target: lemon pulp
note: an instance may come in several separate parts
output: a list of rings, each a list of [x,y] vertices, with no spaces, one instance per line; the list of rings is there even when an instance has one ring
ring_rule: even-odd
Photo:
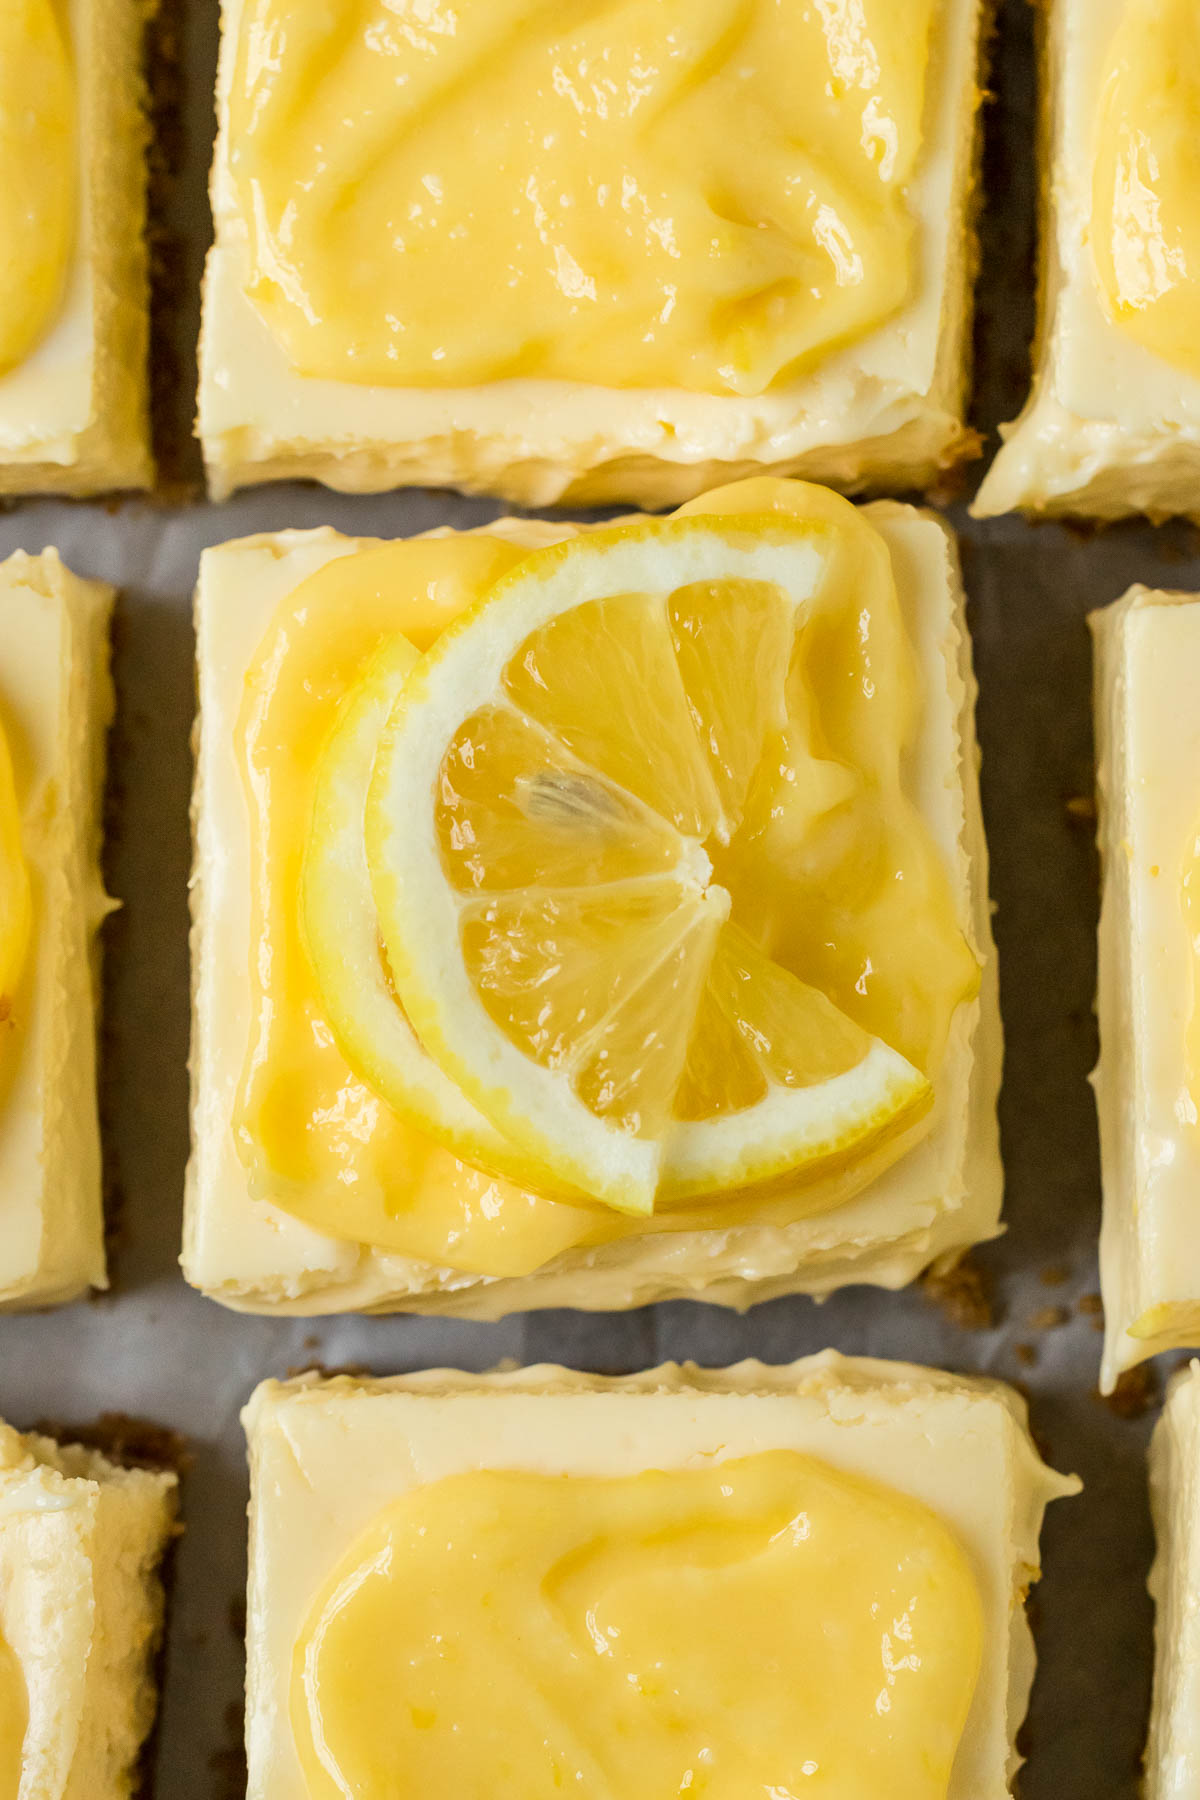
[[[18,1800],[21,1783],[23,1743],[27,1727],[28,1704],[25,1684],[20,1664],[4,1638],[0,1633],[0,1800]]]
[[[1194,375],[1200,375],[1200,211],[1195,203],[1200,184],[1200,42],[1193,0],[1127,0],[1109,51],[1095,130],[1091,243],[1101,290],[1112,317],[1146,349]]]
[[[0,1067],[4,1063],[6,1050],[18,1025],[20,985],[28,960],[32,928],[32,902],[30,877],[22,842],[21,822],[11,752],[3,721],[0,717]]]
[[[61,300],[75,227],[76,186],[75,99],[72,64],[54,0],[8,0],[0,10],[0,245],[0,374],[19,364],[43,336]]]
[[[379,642],[402,630],[420,647],[524,551],[486,536],[397,543],[342,556],[288,597],[264,642],[249,682],[240,738],[252,827],[254,1033],[239,1096],[235,1129],[256,1192],[333,1234],[393,1249],[433,1262],[491,1274],[524,1273],[568,1247],[639,1234],[786,1222],[838,1204],[881,1165],[854,1154],[826,1167],[827,1183],[666,1204],[648,1222],[533,1195],[464,1167],[397,1119],[339,1045],[306,948],[297,900],[312,814],[314,782],[341,700],[359,686]],[[876,1032],[933,1077],[953,1012],[974,990],[978,971],[962,936],[948,880],[924,825],[894,783],[920,709],[918,683],[882,540],[865,528],[834,536],[827,581],[849,616],[815,635],[802,666],[812,719],[793,749],[795,806],[773,809],[776,841],[763,849],[768,861],[788,847],[796,875],[811,879],[811,930],[781,902],[753,923],[774,936],[773,954],[809,945],[810,936],[843,935],[845,961],[820,944],[820,975],[855,1028]],[[702,503],[713,512],[781,509],[839,524],[852,511],[834,497],[796,483],[768,481],[726,489]],[[842,825],[803,862],[815,825],[842,806]],[[748,856],[743,870],[722,871],[734,888],[752,894],[757,876]],[[713,1072],[700,1065],[688,1072],[701,1111]],[[734,1056],[723,1063],[751,1084],[758,1078]],[[538,803],[571,808],[573,797],[558,790]],[[856,926],[855,908],[870,903],[871,927]],[[730,768],[742,754],[731,740],[725,747]],[[858,833],[871,834],[872,853],[865,857]],[[746,1097],[730,1083],[731,1108]],[[885,1167],[902,1146],[882,1151]]]
[[[694,1791],[721,1800],[818,1792],[836,1800],[886,1793],[895,1800],[944,1800],[981,1664],[982,1608],[976,1581],[958,1541],[934,1513],[904,1494],[785,1449],[708,1466],[604,1478],[485,1470],[447,1477],[409,1492],[381,1513],[355,1541],[314,1602],[293,1651],[290,1718],[312,1800],[378,1800],[403,1792],[439,1799],[486,1792],[500,1800],[545,1800],[567,1791],[605,1800],[647,1800]]]
[[[905,192],[920,151],[933,0],[824,0],[816,7],[752,0],[608,0],[564,8],[558,0],[468,0],[399,10],[378,0],[338,0],[317,10],[280,0],[248,0],[242,19],[230,105],[230,168],[251,247],[250,297],[301,374],[385,385],[469,386],[516,376],[754,395],[887,319],[906,301],[912,283],[914,226]]]

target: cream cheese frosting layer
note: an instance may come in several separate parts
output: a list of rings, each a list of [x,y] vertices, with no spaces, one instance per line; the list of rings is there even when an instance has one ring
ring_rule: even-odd
[[[135,1787],[138,1756],[157,1706],[151,1662],[161,1628],[163,1597],[157,1569],[175,1525],[176,1477],[119,1467],[95,1451],[19,1433],[0,1423],[0,1633],[23,1680],[28,1717],[21,1747],[21,1783],[15,1800],[128,1800]]]
[[[0,1095],[0,1308],[40,1306],[72,1298],[90,1286],[106,1286],[96,1092],[97,931],[111,905],[103,893],[99,864],[105,741],[113,705],[107,642],[114,592],[105,584],[80,580],[50,550],[37,558],[18,553],[0,566],[0,700],[12,749],[23,845],[33,887],[33,939],[23,1004]]]
[[[868,512],[890,549],[903,611],[923,675],[924,723],[909,772],[912,794],[946,859],[963,930],[984,968],[980,995],[956,1011],[928,1137],[856,1198],[836,1210],[781,1227],[760,1224],[648,1237],[563,1254],[530,1277],[487,1280],[318,1233],[266,1199],[253,1199],[231,1126],[250,1027],[248,983],[251,898],[250,833],[234,746],[246,674],[279,601],[327,561],[365,546],[327,531],[243,540],[205,554],[197,600],[200,700],[193,905],[193,1155],[189,1166],[183,1265],[188,1281],[233,1308],[306,1314],[353,1310],[415,1310],[492,1317],[531,1307],[626,1308],[669,1296],[696,1296],[738,1308],[785,1291],[824,1293],[853,1280],[898,1287],[935,1261],[997,1233],[1002,1183],[995,1122],[1001,1043],[974,732],[974,686],[954,542],[938,521],[909,509],[881,503]],[[487,527],[533,543],[549,541],[569,528],[511,522]]]
[[[1177,513],[1200,516],[1200,377],[1152,352],[1114,317],[1105,301],[1091,246],[1097,120],[1113,41],[1132,0],[1044,0],[1043,110],[1043,208],[1041,288],[1032,391],[1023,415],[1003,432],[1006,441],[980,489],[973,511],[984,518],[1013,510],[1112,519],[1137,513],[1159,519]]]
[[[1188,1052],[1197,994],[1196,952],[1186,909],[1185,889],[1200,823],[1200,598],[1135,589],[1116,605],[1094,615],[1100,835],[1104,880],[1099,947],[1100,1063],[1095,1080],[1100,1123],[1104,1193],[1101,1269],[1107,1320],[1103,1380],[1108,1390],[1122,1371],[1163,1349],[1200,1343],[1200,1249],[1195,1224],[1200,1194],[1200,1097]]]
[[[1190,1800],[1200,1787],[1200,1364],[1194,1362],[1174,1378],[1161,1416],[1152,1436],[1149,1458],[1151,1504],[1158,1548],[1148,1584],[1156,1607],[1156,1655],[1150,1729],[1145,1758],[1145,1800]]]
[[[63,297],[48,329],[24,360],[0,376],[0,494],[50,492],[77,495],[148,486],[152,479],[147,400],[148,280],[144,238],[146,127],[143,108],[143,40],[148,9],[143,0],[68,0],[61,11],[74,71],[77,108],[78,201],[75,236]]]
[[[1045,1504],[1079,1485],[1047,1470],[1029,1440],[1022,1403],[1002,1383],[960,1379],[913,1366],[839,1357],[831,1352],[778,1369],[751,1362],[716,1371],[674,1365],[612,1381],[546,1366],[483,1377],[442,1370],[379,1381],[302,1379],[260,1386],[245,1413],[252,1471],[247,1724],[251,1800],[305,1800],[306,1791],[287,1722],[292,1653],[314,1597],[353,1539],[391,1502],[416,1487],[461,1472],[492,1468],[560,1475],[621,1476],[649,1468],[675,1471],[780,1448],[820,1457],[839,1471],[883,1483],[933,1509],[966,1551],[984,1602],[984,1661],[952,1776],[948,1800],[1003,1800],[1019,1761],[1013,1746],[1033,1675],[1033,1645],[1021,1600],[1039,1572],[1038,1539]]]
[[[245,291],[253,276],[249,233],[239,205],[231,159],[231,93],[248,11],[244,0],[225,0],[217,98],[219,133],[211,185],[216,237],[206,274],[198,422],[213,492],[218,498],[247,483],[305,474],[347,491],[375,491],[409,483],[488,491],[528,505],[625,499],[652,507],[680,502],[721,481],[770,470],[797,474],[849,490],[922,487],[974,451],[976,439],[963,425],[973,263],[970,218],[984,0],[939,0],[932,29],[922,152],[908,198],[917,226],[913,294],[895,317],[793,381],[754,399],[526,378],[446,390],[387,387],[297,376]]]

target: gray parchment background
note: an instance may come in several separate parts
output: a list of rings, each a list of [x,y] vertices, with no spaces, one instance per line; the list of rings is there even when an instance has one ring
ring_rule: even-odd
[[[234,1628],[244,1574],[245,1468],[237,1411],[257,1379],[315,1359],[391,1372],[444,1362],[483,1369],[504,1355],[620,1373],[672,1356],[718,1364],[753,1354],[774,1362],[822,1347],[912,1359],[1019,1380],[1031,1391],[1036,1432],[1055,1463],[1084,1476],[1085,1497],[1052,1509],[1044,1538],[1045,1579],[1035,1599],[1041,1665],[1029,1733],[1025,1800],[1133,1800],[1147,1702],[1152,1623],[1143,1585],[1151,1553],[1143,1467],[1150,1417],[1121,1418],[1095,1396],[1099,1341],[1085,1298],[1097,1289],[1098,1168],[1093,1108],[1085,1078],[1095,1056],[1093,996],[1096,869],[1089,824],[1068,812],[1068,800],[1091,792],[1090,653],[1084,615],[1134,582],[1200,587],[1200,538],[1188,527],[1128,527],[1096,535],[1014,521],[961,526],[981,693],[979,718],[1008,1048],[1003,1117],[1009,1235],[977,1258],[992,1281],[995,1326],[966,1333],[920,1291],[893,1296],[855,1289],[819,1309],[803,1299],[772,1302],[743,1318],[682,1302],[611,1318],[554,1312],[492,1326],[413,1319],[294,1321],[237,1318],[189,1292],[175,1269],[186,1149],[188,799],[193,685],[189,596],[201,547],[248,531],[322,524],[383,535],[487,520],[498,508],[432,493],[353,500],[302,487],[277,487],[218,505],[24,505],[0,517],[0,554],[57,543],[73,568],[120,584],[115,667],[120,709],[113,738],[107,880],[125,907],[108,927],[102,1088],[110,1178],[121,1203],[112,1295],[53,1315],[0,1319],[0,1412],[13,1421],[82,1420],[110,1408],[146,1415],[188,1434],[195,1458],[185,1486],[187,1533],[178,1554],[156,1772],[157,1800],[222,1800],[235,1791],[242,1651]],[[1034,81],[1028,0],[1005,0],[989,111],[976,422],[985,430],[1017,409],[1025,386],[1032,307]],[[183,77],[177,176],[168,201],[175,288],[189,297],[170,325],[181,363],[176,429],[190,418],[215,54],[215,0],[192,0],[182,22]]]

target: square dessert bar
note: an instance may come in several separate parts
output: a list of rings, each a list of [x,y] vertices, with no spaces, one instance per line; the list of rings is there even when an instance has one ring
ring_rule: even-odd
[[[139,1755],[154,1719],[157,1702],[153,1663],[162,1628],[164,1599],[159,1569],[175,1527],[177,1482],[175,1474],[120,1467],[95,1450],[19,1433],[0,1423],[0,1782],[11,1782],[3,1791],[37,1800],[125,1800],[136,1791]]]
[[[10,762],[18,841],[15,878],[29,894],[28,924],[18,956],[15,990],[5,1000],[0,1053],[0,1308],[46,1306],[105,1283],[95,1052],[97,988],[96,933],[107,912],[99,865],[105,743],[113,702],[108,666],[108,629],[114,594],[108,586],[74,577],[52,550],[34,558],[19,552],[0,565],[0,727]],[[12,846],[0,824],[0,856],[6,877],[12,872]],[[6,893],[0,940],[8,922]],[[6,963],[7,946],[0,943],[0,963]],[[0,793],[0,819],[8,814]]]
[[[153,478],[147,398],[148,278],[145,238],[146,130],[143,71],[146,0],[38,0],[19,14],[26,40],[5,49],[0,81],[40,95],[40,109],[29,108],[25,130],[5,139],[4,185],[24,197],[28,236],[10,265],[9,285],[0,286],[0,494],[48,492],[77,496],[150,486]],[[16,310],[33,292],[41,297],[17,325]]]
[[[1150,1444],[1150,1489],[1157,1548],[1149,1584],[1156,1609],[1156,1656],[1149,1738],[1145,1759],[1145,1800],[1191,1800],[1200,1781],[1200,1506],[1196,1503],[1200,1476],[1200,1365],[1194,1362],[1175,1376]]]
[[[1101,1268],[1106,1320],[1104,1386],[1109,1390],[1121,1372],[1161,1350],[1200,1343],[1200,1248],[1195,1227],[1200,1185],[1200,734],[1200,598],[1136,588],[1118,603],[1092,616],[1096,645],[1096,721],[1103,893],[1099,945],[1100,1062],[1095,1081],[1100,1124],[1104,1197]]]
[[[731,81],[729,45],[692,39],[710,28],[687,6],[589,9],[572,27],[530,26],[522,9],[462,8],[454,32],[399,35],[382,12],[332,59],[299,8],[274,0],[224,0],[212,198],[216,232],[205,279],[198,427],[214,497],[251,483],[305,476],[351,492],[418,484],[496,493],[523,505],[623,501],[660,508],[747,473],[793,473],[852,492],[924,490],[978,449],[964,422],[975,253],[972,212],[987,0],[899,0],[878,9],[877,38],[847,51],[860,23],[841,21],[841,8],[750,8],[736,53],[749,59],[755,82]],[[281,302],[303,307],[327,339],[339,299],[314,292],[330,272],[372,310],[372,342],[350,323],[337,350],[279,328]],[[611,138],[625,102],[587,122],[564,97],[619,92],[628,64],[630,143]],[[276,10],[287,23],[279,64],[246,66],[253,34],[273,32]],[[388,138],[388,109],[429,93],[416,125],[401,115]],[[779,171],[800,166],[816,186],[803,205]],[[288,200],[272,211],[272,172],[295,164]],[[304,270],[287,262],[310,218],[314,255]],[[344,111],[341,95],[373,93],[378,103],[359,120]],[[637,137],[637,84],[648,81],[646,140]],[[684,352],[656,351],[682,320]],[[543,140],[555,153],[526,171],[523,159]],[[380,272],[367,263],[383,247],[397,259]],[[417,346],[436,323],[442,341]]]
[[[554,1713],[513,1792],[551,1792],[548,1759],[573,1706],[607,1705],[606,1657],[636,1659],[619,1681],[636,1682],[637,1585],[663,1581],[647,1634],[674,1705],[665,1733],[684,1762],[691,1712],[710,1706],[700,1727],[714,1733],[710,1757],[743,1756],[756,1731],[737,1722],[740,1704],[800,1762],[793,1735],[811,1731],[806,1709],[761,1646],[767,1631],[739,1612],[740,1629],[760,1641],[743,1689],[721,1685],[721,1643],[657,1637],[715,1566],[753,1582],[757,1550],[732,1538],[788,1516],[787,1493],[806,1523],[793,1542],[810,1547],[819,1567],[848,1550],[866,1566],[880,1546],[911,1575],[917,1536],[961,1600],[946,1627],[965,1630],[961,1656],[969,1673],[951,1705],[937,1690],[962,1681],[963,1668],[926,1672],[928,1701],[955,1714],[947,1742],[922,1741],[921,1758],[946,1754],[947,1800],[1002,1800],[1020,1760],[1014,1748],[1034,1671],[1034,1648],[1022,1601],[1039,1574],[1038,1538],[1045,1504],[1079,1486],[1044,1467],[1027,1433],[1023,1403],[1004,1384],[827,1352],[779,1369],[748,1362],[723,1371],[673,1365],[615,1380],[544,1366],[484,1377],[441,1371],[377,1380],[303,1378],[260,1386],[244,1414],[251,1464],[247,1743],[250,1800],[309,1800],[304,1778],[306,1711],[322,1716],[328,1757],[360,1771],[371,1765],[370,1714],[396,1720],[394,1754],[421,1757],[420,1733],[406,1739],[402,1723],[410,1707],[450,1755],[471,1754],[472,1732],[493,1726],[451,1711],[457,1634],[504,1630],[511,1715],[480,1748],[500,1767],[521,1766],[522,1723],[537,1685]],[[388,1574],[417,1610],[424,1605],[425,1547],[451,1545],[441,1569],[435,1645],[450,1644],[442,1670],[434,1650],[400,1662],[402,1691],[388,1693],[383,1676],[354,1712],[353,1623],[325,1662],[314,1629],[333,1595],[349,1596],[384,1536],[392,1546]],[[880,1627],[858,1668],[849,1566],[812,1592],[785,1556],[763,1591],[783,1630],[805,1627],[788,1610],[815,1607],[826,1652],[795,1674],[833,1721],[831,1756],[848,1752],[840,1731],[868,1733],[880,1690]],[[505,1594],[484,1593],[482,1613],[470,1610],[472,1529],[504,1548],[511,1567],[536,1562],[543,1596],[559,1595],[542,1626],[532,1591],[524,1631]],[[658,1680],[632,1712],[633,1754],[658,1755]],[[558,1626],[587,1610],[592,1642],[580,1638],[571,1673],[556,1664]],[[371,1595],[363,1622],[387,1632],[386,1594]],[[739,1509],[726,1556],[721,1544],[720,1496]],[[723,1601],[719,1584],[698,1591],[701,1618]],[[886,1761],[863,1792],[890,1792]],[[601,1794],[624,1789],[598,1777],[588,1791]],[[439,1710],[422,1690],[430,1681],[447,1703]],[[906,1587],[912,1622],[928,1624]],[[422,1785],[429,1798],[456,1788]]]
[[[1195,58],[1194,21],[1187,9],[1147,6],[1135,0],[1041,0],[1043,109],[1041,279],[1031,394],[980,490],[974,510],[981,517],[1019,510],[1038,515],[1116,519],[1130,514],[1200,516],[1200,364],[1196,357],[1200,296],[1192,245],[1200,225],[1194,181],[1177,157],[1194,139],[1195,121],[1182,113],[1190,88],[1181,73]]]
[[[980,993],[955,1008],[928,1134],[845,1203],[813,1216],[637,1235],[611,1243],[565,1249],[528,1275],[474,1275],[318,1229],[286,1208],[287,1194],[253,1186],[235,1138],[235,1113],[253,1025],[249,976],[255,894],[251,830],[236,742],[248,674],[275,611],[299,583],[335,561],[379,546],[326,531],[281,533],[227,544],[204,554],[197,597],[199,712],[193,899],[193,1150],[188,1179],[183,1266],[190,1283],[234,1308],[309,1314],[354,1310],[416,1310],[491,1318],[532,1307],[622,1309],[669,1297],[696,1297],[738,1307],[787,1291],[824,1294],[851,1281],[901,1286],[930,1264],[997,1234],[1002,1187],[995,1112],[1001,1060],[1001,1037],[974,725],[975,692],[959,567],[952,537],[934,517],[890,503],[876,503],[866,513],[885,539],[920,674],[921,725],[906,766],[906,785],[946,862],[957,920],[982,968]],[[571,529],[507,522],[486,529],[535,545]]]

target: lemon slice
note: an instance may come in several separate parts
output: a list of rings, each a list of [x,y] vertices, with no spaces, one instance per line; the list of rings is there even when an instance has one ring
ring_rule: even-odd
[[[13,1012],[14,998],[27,960],[32,928],[32,905],[29,875],[23,851],[20,818],[10,749],[3,725],[0,721],[0,1048],[2,1052]]]
[[[661,1196],[753,1185],[842,1156],[930,1104],[930,1084],[919,1070],[760,950],[740,928],[716,871],[784,765],[793,647],[834,555],[828,524],[766,516],[642,520],[585,535],[527,557],[445,633],[408,678],[381,741],[366,814],[367,847],[380,926],[397,994],[423,1046],[473,1104],[547,1175],[622,1210],[646,1214]]]
[[[349,1065],[394,1111],[434,1137],[466,1163],[518,1179],[529,1172],[530,1162],[478,1111],[421,1046],[397,1000],[383,951],[363,832],[366,801],[381,734],[419,653],[405,637],[396,635],[376,654],[343,704],[320,758],[302,874],[301,906],[306,945],[320,988],[329,1024]]]

